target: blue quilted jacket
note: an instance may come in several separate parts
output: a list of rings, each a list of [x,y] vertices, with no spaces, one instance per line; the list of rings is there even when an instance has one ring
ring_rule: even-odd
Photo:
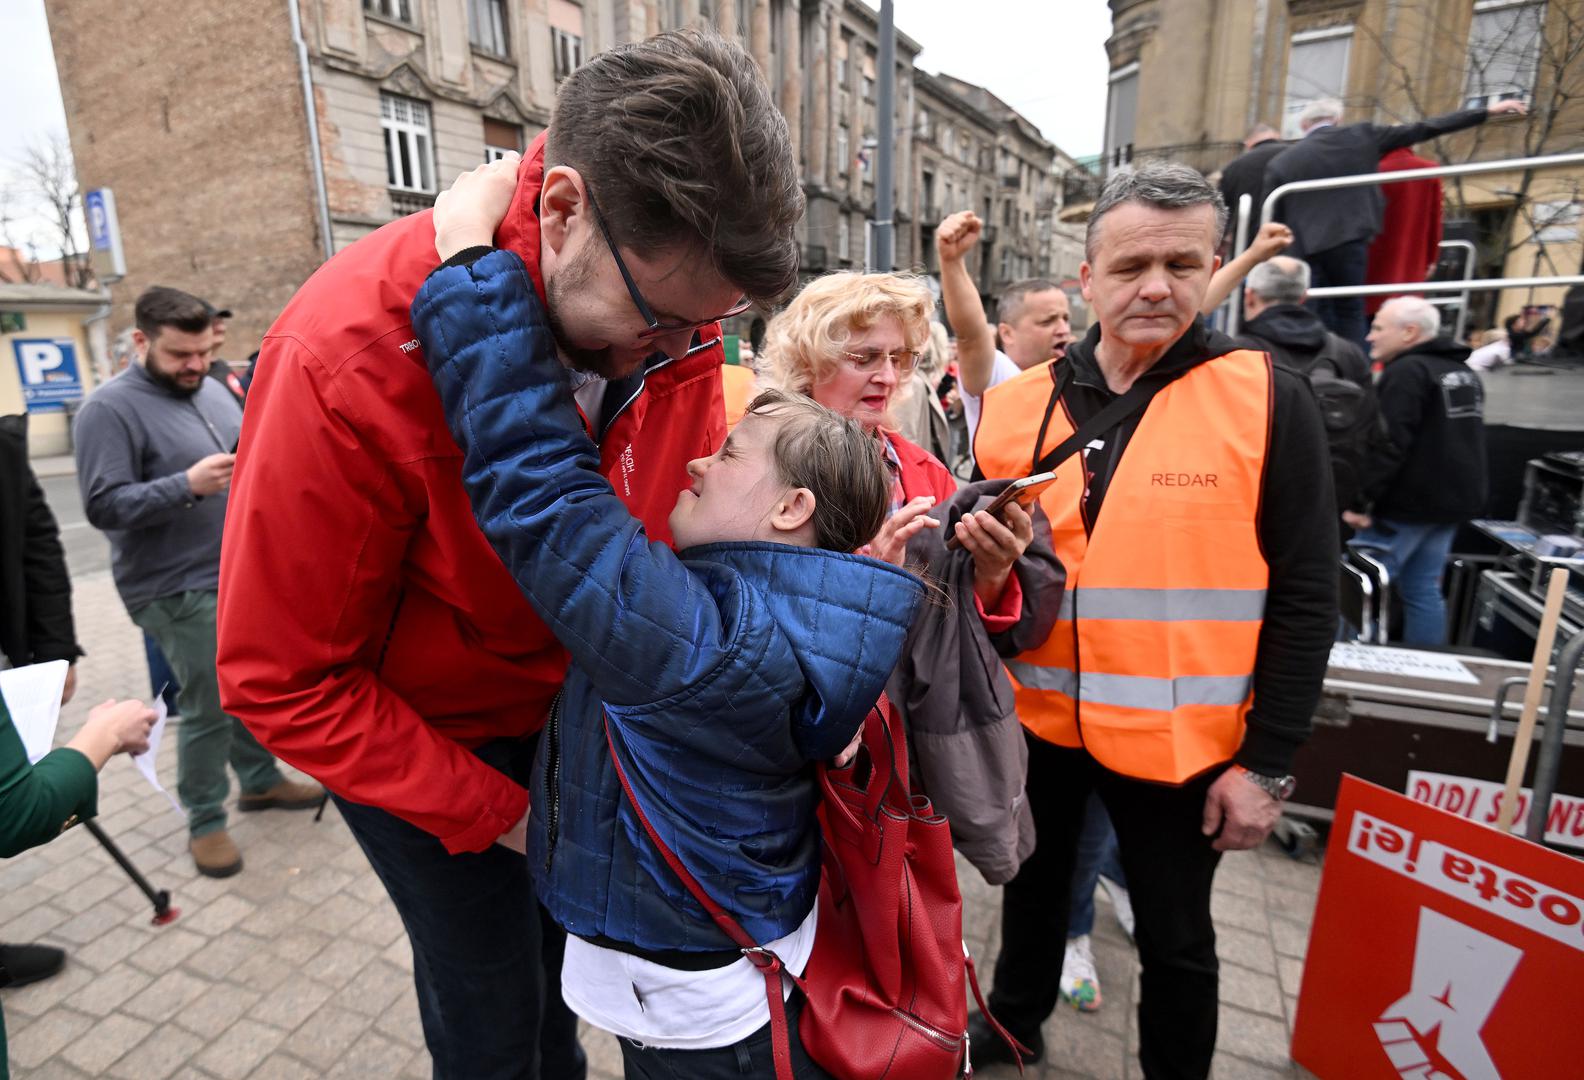
[[[760,942],[785,936],[804,919],[817,898],[820,847],[813,762],[834,757],[852,737],[896,663],[922,589],[912,576],[871,558],[764,543],[723,543],[677,552],[651,541],[599,472],[597,451],[580,420],[540,302],[516,254],[497,250],[472,264],[436,270],[416,297],[412,315],[451,430],[464,453],[463,478],[480,526],[536,610],[571,654],[572,667],[543,734],[530,794],[529,861],[541,901],[569,932],[657,951],[715,952],[732,946],[662,860],[624,797],[607,749],[604,717],[645,814],[705,889]]]

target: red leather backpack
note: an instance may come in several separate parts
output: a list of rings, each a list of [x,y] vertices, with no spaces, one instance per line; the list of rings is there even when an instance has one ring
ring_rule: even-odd
[[[817,768],[823,796],[819,811],[824,847],[816,940],[803,977],[791,976],[774,953],[760,947],[705,891],[658,836],[635,796],[612,745],[612,755],[622,787],[650,838],[678,878],[765,977],[778,1080],[792,1080],[791,1057],[782,990],[782,975],[790,977],[807,998],[798,1029],[808,1056],[839,1080],[943,1080],[972,1075],[964,986],[965,976],[983,1013],[1000,1036],[1022,1053],[1028,1053],[989,1016],[961,930],[961,901],[947,820],[934,813],[926,797],[909,795],[906,747],[899,720],[883,696],[866,720],[862,736],[870,767]]]

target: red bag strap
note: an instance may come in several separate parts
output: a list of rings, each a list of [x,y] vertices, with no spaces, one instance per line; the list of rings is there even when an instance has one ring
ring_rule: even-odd
[[[669,867],[725,934],[740,948],[744,955],[764,976],[771,1020],[772,1040],[777,1080],[793,1080],[789,1033],[782,988],[782,975],[789,977],[802,989],[803,981],[785,970],[779,957],[773,952],[758,945],[742,926],[711,897],[686,868],[674,851],[663,842],[637,799],[616,750],[608,713],[603,717],[607,744],[616,773],[626,796],[644,830]]]

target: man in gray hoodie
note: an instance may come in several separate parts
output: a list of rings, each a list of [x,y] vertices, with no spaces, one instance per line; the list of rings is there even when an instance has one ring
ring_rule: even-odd
[[[89,397],[74,422],[74,442],[83,503],[89,521],[110,537],[114,581],[133,622],[155,638],[179,681],[178,795],[189,816],[190,846],[198,871],[208,876],[225,877],[241,870],[242,858],[226,830],[227,761],[241,780],[240,811],[317,807],[323,794],[319,786],[286,780],[274,759],[238,721],[221,711],[215,663],[218,571],[226,501],[242,419],[240,407],[223,386],[208,378],[212,340],[210,308],[197,298],[175,289],[154,286],[139,297],[135,307],[136,362]]]

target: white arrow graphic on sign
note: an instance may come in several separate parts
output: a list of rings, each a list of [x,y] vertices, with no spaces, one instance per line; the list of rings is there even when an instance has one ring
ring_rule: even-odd
[[[1522,957],[1522,950],[1429,909],[1421,907],[1410,992],[1385,1010],[1374,1026],[1386,1052],[1401,1076],[1418,1080],[1501,1080],[1500,1074],[1479,1035]]]

